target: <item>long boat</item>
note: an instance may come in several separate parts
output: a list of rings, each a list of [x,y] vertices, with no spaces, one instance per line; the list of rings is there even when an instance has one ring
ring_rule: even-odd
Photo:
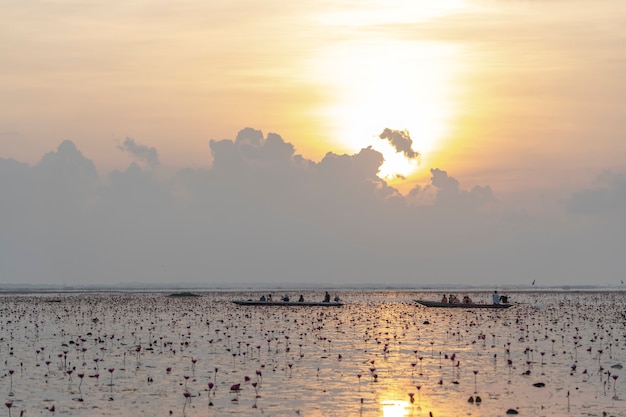
[[[268,306],[288,306],[305,307],[310,306],[333,307],[338,307],[344,304],[341,302],[313,302],[283,301],[272,301],[250,300],[233,300],[232,303],[239,305]]]
[[[446,303],[438,301],[421,300],[417,299],[414,301],[419,304],[427,307],[446,308],[459,308],[466,309],[477,308],[500,309],[504,309],[509,308],[513,306],[513,304],[499,304],[477,303]]]

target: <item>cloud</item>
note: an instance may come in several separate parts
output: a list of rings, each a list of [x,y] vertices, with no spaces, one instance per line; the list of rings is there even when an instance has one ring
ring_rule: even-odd
[[[328,152],[318,163],[303,157],[279,135],[246,128],[234,140],[210,140],[213,162],[210,169],[184,169],[168,179],[135,162],[100,179],[92,162],[69,140],[32,166],[8,159],[0,159],[0,265],[4,266],[0,284],[17,282],[83,284],[126,282],[162,283],[195,282],[216,285],[405,285],[525,283],[531,275],[546,283],[586,283],[591,272],[598,282],[607,281],[624,266],[618,248],[624,248],[624,226],[619,221],[623,175],[605,175],[598,188],[611,191],[612,199],[599,199],[604,207],[613,208],[615,216],[581,222],[567,211],[554,218],[528,215],[523,225],[503,211],[489,186],[466,187],[444,169],[432,168],[430,181],[404,196],[377,176],[383,155],[369,147],[351,155]]]
[[[32,176],[34,197],[39,198],[46,203],[42,205],[44,210],[54,207],[68,207],[72,205],[79,205],[88,204],[89,200],[93,198],[94,190],[98,180],[98,175],[94,163],[82,155],[73,142],[66,140],[59,145],[56,151],[45,154],[38,164],[32,168]]]
[[[144,162],[151,167],[155,167],[159,165],[159,157],[156,148],[143,145],[136,143],[134,139],[130,138],[126,138],[122,145],[120,146],[119,149],[128,153],[137,160]]]
[[[571,213],[597,215],[618,211],[622,213],[626,212],[626,171],[620,172],[613,172],[609,170],[604,172],[597,177],[593,186],[574,193],[568,200],[566,204]]]
[[[381,139],[385,139],[395,148],[397,152],[402,152],[407,158],[412,159],[419,158],[420,154],[412,149],[412,145],[413,143],[408,132],[407,131],[393,130],[386,127],[379,136]]]
[[[447,172],[437,168],[430,169],[431,175],[430,183],[423,187],[417,186],[408,193],[407,199],[417,205],[435,205],[439,207],[454,210],[463,210],[476,209],[487,205],[496,201],[490,186],[475,186],[469,191],[461,189],[459,181],[454,178],[449,176]]]

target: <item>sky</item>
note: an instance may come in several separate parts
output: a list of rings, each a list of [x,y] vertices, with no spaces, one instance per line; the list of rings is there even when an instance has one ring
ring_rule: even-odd
[[[146,1],[0,0],[0,235],[0,284],[201,283],[211,285],[530,285],[621,285],[626,269],[626,102],[626,11],[621,0],[563,0],[319,1]]]

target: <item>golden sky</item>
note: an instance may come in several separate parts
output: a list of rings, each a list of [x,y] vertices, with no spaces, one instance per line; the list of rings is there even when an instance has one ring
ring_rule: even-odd
[[[623,25],[626,15],[622,0],[516,1],[451,0],[300,2],[235,0],[206,2],[194,0],[56,1],[0,1],[0,156],[34,164],[63,140],[70,139],[104,172],[129,165],[127,157],[117,149],[127,137],[158,150],[164,168],[201,167],[210,165],[209,139],[233,138],[244,126],[279,134],[305,157],[318,161],[328,152],[354,153],[369,145],[382,152],[388,162],[380,171],[393,184],[404,190],[429,178],[431,168],[446,169],[469,185],[489,184],[503,192],[520,189],[562,187],[606,169],[622,167],[626,148],[626,105],[626,52]],[[385,128],[407,131],[421,157],[410,161],[378,137]],[[391,179],[397,173],[405,179]]]

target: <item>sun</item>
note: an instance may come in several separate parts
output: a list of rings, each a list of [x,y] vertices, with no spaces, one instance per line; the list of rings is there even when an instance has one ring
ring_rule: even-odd
[[[407,37],[368,32],[367,28],[378,25],[413,24],[417,21],[433,19],[462,7],[462,1],[449,1],[431,9],[421,1],[419,5],[396,9],[393,15],[364,12],[359,14],[333,15],[331,20],[334,25],[343,24],[346,30],[357,34],[326,45],[312,64],[318,82],[327,93],[318,116],[339,147],[344,151],[357,152],[362,148],[370,146],[382,153],[385,160],[378,175],[386,179],[409,176],[421,168],[417,158],[410,159],[378,136],[386,128],[408,132],[413,142],[412,149],[420,153],[424,162],[434,150],[441,148],[455,111],[453,97],[460,47],[452,43],[420,40]]]
[[[449,85],[451,76],[451,63],[455,50],[449,45],[425,43],[381,41],[373,44],[369,42],[344,44],[328,52],[328,58],[324,60],[333,93],[329,103],[322,109],[322,116],[331,129],[339,144],[353,152],[370,146],[383,154],[385,161],[378,174],[384,178],[410,175],[419,168],[418,158],[410,159],[396,149],[387,141],[379,137],[385,128],[407,131],[413,142],[412,149],[424,157],[441,145],[439,141],[445,136],[451,115],[451,105]]]

